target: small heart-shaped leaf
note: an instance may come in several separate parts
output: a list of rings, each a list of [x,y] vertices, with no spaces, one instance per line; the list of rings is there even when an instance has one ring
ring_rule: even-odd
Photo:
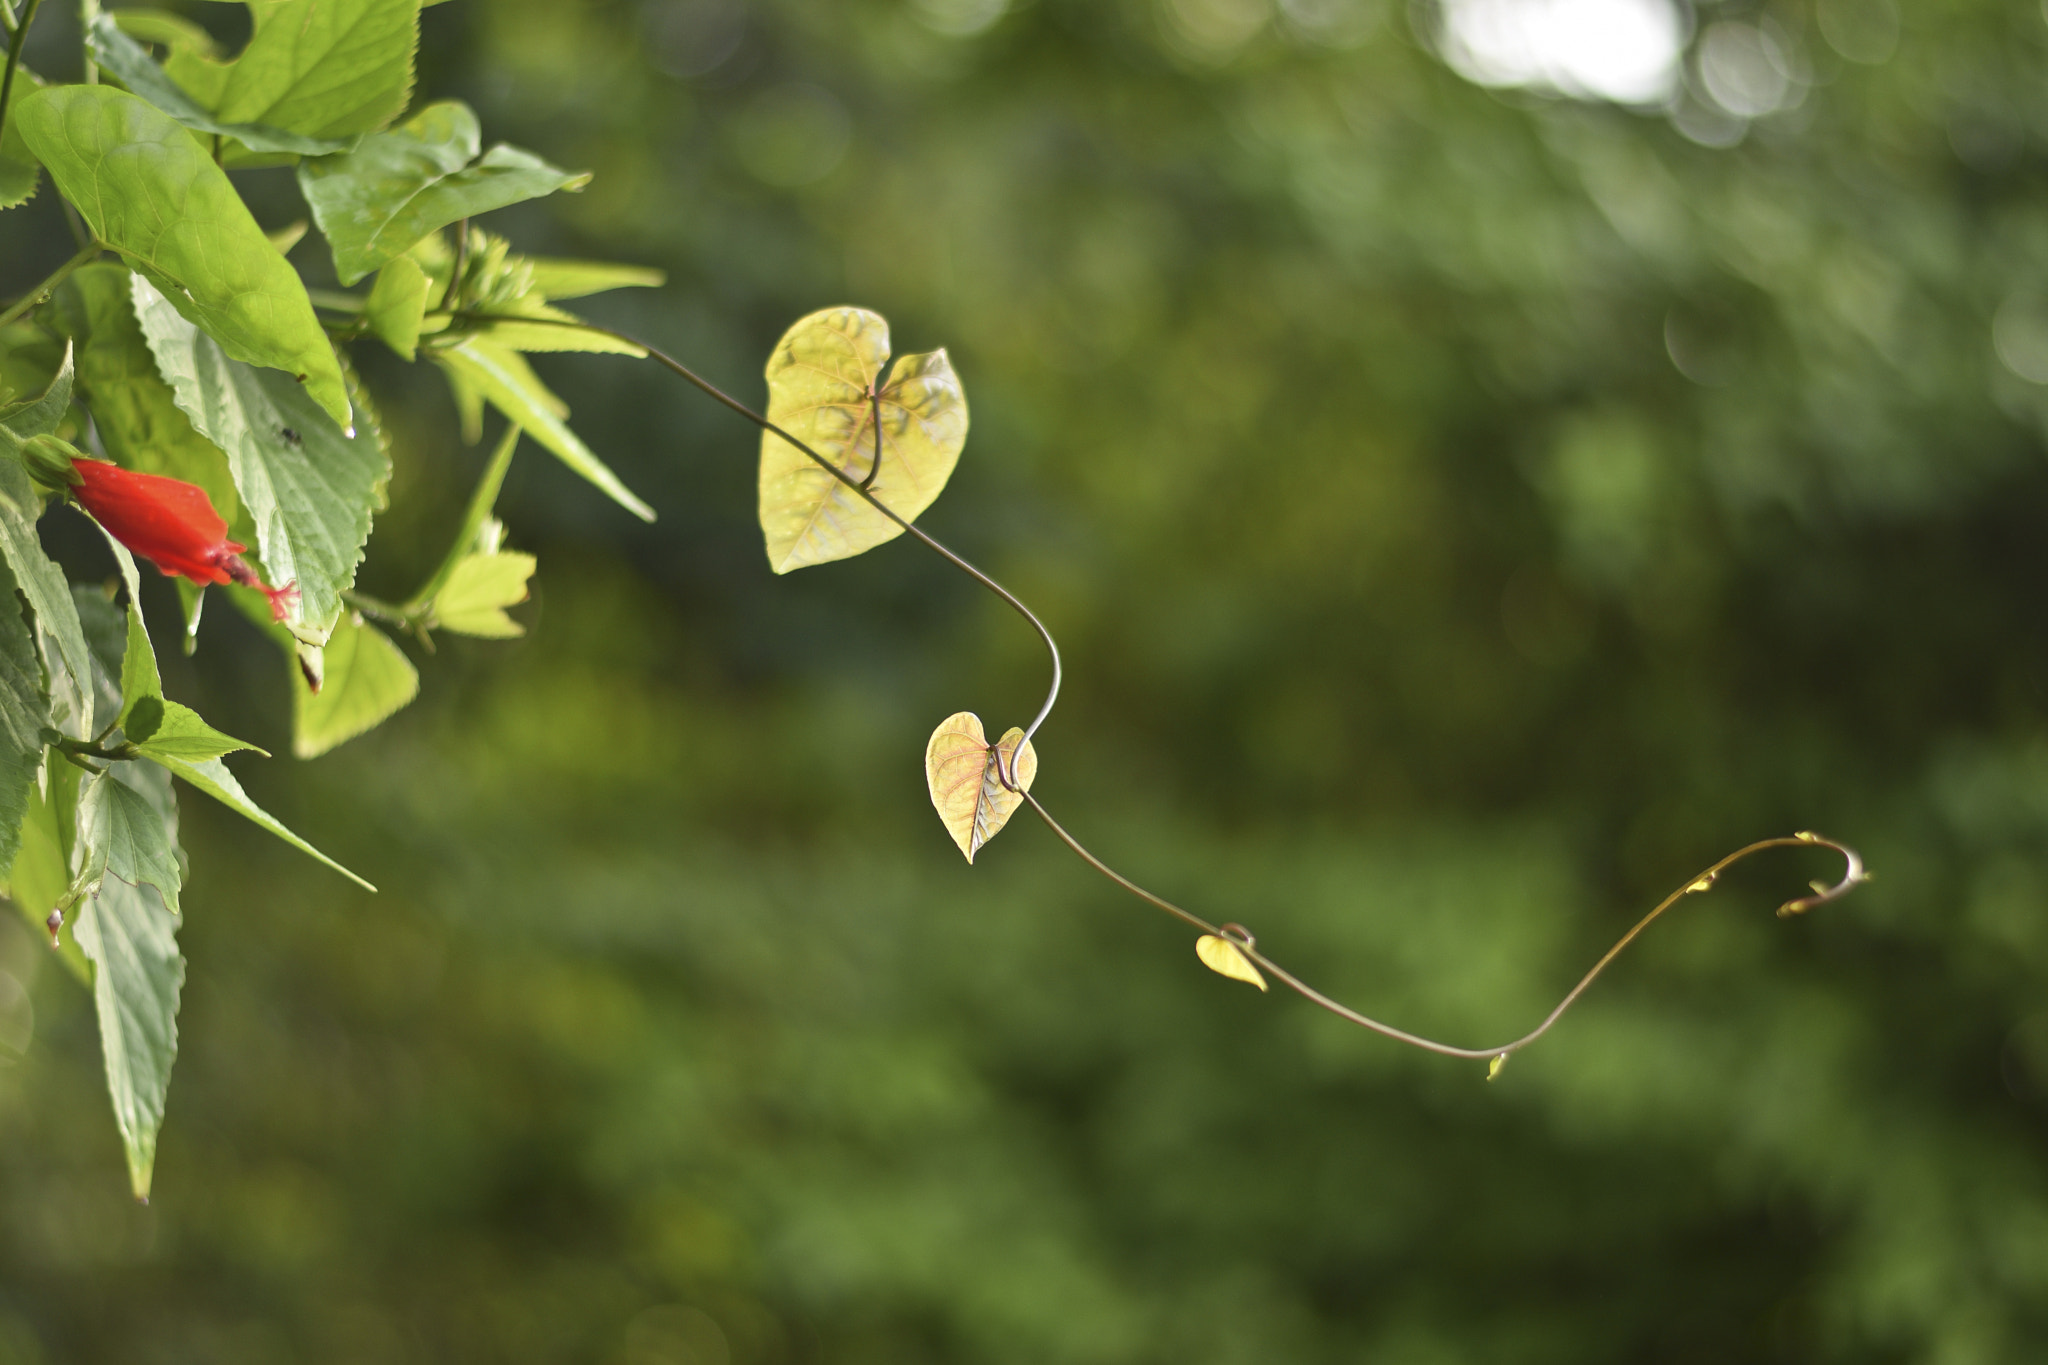
[[[1035,777],[1037,762],[1035,751],[1027,742],[1017,751],[1024,731],[1013,726],[993,748],[987,743],[982,723],[974,713],[962,712],[948,718],[934,732],[927,746],[926,769],[932,802],[944,825],[971,864],[978,850],[1003,827]],[[1003,785],[1001,765],[1011,765],[1018,790],[1014,791]]]
[[[1237,945],[1228,939],[1215,935],[1203,935],[1197,941],[1197,953],[1204,965],[1218,974],[1254,985],[1263,992],[1269,989],[1262,975]]]

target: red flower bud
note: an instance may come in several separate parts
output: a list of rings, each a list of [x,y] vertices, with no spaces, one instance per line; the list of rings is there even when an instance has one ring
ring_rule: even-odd
[[[80,458],[72,463],[81,480],[70,492],[113,538],[135,553],[152,561],[165,576],[182,576],[201,584],[237,584],[260,590],[268,597],[274,620],[283,621],[299,595],[295,584],[269,588],[240,556],[247,546],[226,539],[227,527],[202,488],[180,480],[127,470],[106,462]]]

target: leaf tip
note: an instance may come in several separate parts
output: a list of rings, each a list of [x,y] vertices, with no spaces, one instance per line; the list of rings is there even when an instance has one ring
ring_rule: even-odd
[[[1269,990],[1264,977],[1245,955],[1236,943],[1217,935],[1202,935],[1197,942],[1197,953],[1203,964],[1217,974],[1254,985],[1263,992]]]
[[[1489,1062],[1486,1079],[1490,1083],[1498,1077],[1508,1060],[1509,1053],[1503,1052],[1492,1058]]]

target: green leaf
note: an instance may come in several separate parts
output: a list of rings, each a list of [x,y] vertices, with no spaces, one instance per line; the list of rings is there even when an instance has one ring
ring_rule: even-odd
[[[44,757],[43,731],[50,725],[50,706],[32,632],[21,610],[15,579],[4,562],[0,562],[0,868],[11,867],[20,847],[22,828],[30,813],[30,801]]]
[[[169,11],[135,7],[124,7],[111,13],[110,17],[122,33],[138,42],[155,44],[174,52],[212,58],[218,55],[218,46],[206,30],[182,16]]]
[[[324,683],[319,693],[312,692],[301,675],[295,683],[294,754],[301,759],[314,758],[382,723],[416,697],[419,677],[413,665],[388,637],[352,614],[343,617],[324,648]]]
[[[140,578],[132,553],[101,526],[101,531],[114,555],[127,591],[124,642],[119,671],[122,715],[129,716],[138,701],[147,698],[160,698],[162,693],[160,675],[140,605]]]
[[[106,263],[83,267],[55,294],[52,319],[78,346],[78,380],[109,459],[123,467],[191,482],[204,489],[216,510],[233,527],[244,519],[225,453],[194,430],[169,385],[164,382],[135,315],[132,299],[134,274],[118,264]]]
[[[323,633],[340,614],[340,592],[353,582],[375,511],[381,508],[391,465],[372,420],[359,420],[354,437],[346,436],[300,388],[273,371],[238,363],[167,304],[146,280],[136,280],[134,290],[137,317],[160,370],[195,429],[225,451],[237,491],[253,523],[259,555],[274,587],[296,582],[299,590],[298,620]]]
[[[172,79],[128,33],[116,14],[101,13],[95,21],[88,36],[95,58],[133,93],[195,132],[232,138],[253,151],[314,155],[332,154],[349,146],[347,139],[309,137],[257,123],[229,123],[216,118]]]
[[[528,152],[499,143],[479,159],[480,131],[474,114],[464,103],[449,101],[430,105],[396,130],[367,137],[353,152],[302,162],[298,172],[300,187],[323,234],[329,239],[341,283],[350,286],[443,226],[486,212],[588,183],[589,174],[562,171]]]
[[[7,895],[35,934],[47,933],[46,916],[68,895],[71,885],[70,852],[76,829],[75,811],[81,770],[67,763],[58,762],[48,765],[44,792],[31,787],[28,814],[21,828],[20,846],[7,876]],[[90,989],[93,971],[76,944],[75,935],[58,939],[58,954],[75,979]]]
[[[344,427],[351,421],[349,403],[338,360],[317,321],[298,275],[270,245],[227,178],[184,127],[144,101],[105,85],[52,87],[21,100],[16,115],[24,139],[99,240],[118,251],[235,360],[278,369],[304,383],[313,401]]]
[[[320,852],[254,803],[246,794],[232,774],[218,759],[192,760],[152,751],[151,745],[138,746],[143,756],[160,765],[269,832],[374,893],[374,886]],[[175,703],[166,703],[168,711]]]
[[[73,934],[94,966],[94,993],[110,1097],[125,1149],[134,1197],[146,1201],[150,1187],[158,1133],[177,1043],[176,1021],[185,967],[175,941],[176,920],[149,890],[109,879],[78,915]]]
[[[1021,728],[1012,727],[993,750],[987,742],[981,721],[974,713],[961,712],[940,723],[927,744],[926,769],[931,800],[944,825],[971,864],[979,850],[1000,831],[1024,797],[1003,785],[998,764],[1011,764],[1019,787],[1027,791],[1036,775],[1037,759],[1034,748],[1026,742],[1020,754],[1016,749],[1024,734]]]
[[[474,390],[516,425],[632,513],[646,521],[654,521],[654,511],[632,493],[562,421],[568,409],[538,378],[518,353],[502,350],[481,339],[471,339],[451,348],[435,351],[435,359],[463,384]]]
[[[380,128],[404,109],[412,92],[419,0],[252,0],[253,37],[231,64],[204,63],[193,54],[180,54],[167,68],[196,93],[205,92],[217,117],[229,123],[266,125],[296,133],[328,138],[346,137]]]
[[[967,434],[969,411],[945,350],[899,358],[880,394],[881,448],[878,470],[874,408],[869,395],[889,354],[888,324],[878,313],[842,306],[814,313],[794,324],[778,344],[767,367],[769,420],[799,439],[858,484],[874,473],[868,492],[908,523],[936,499],[955,467]],[[759,475],[759,514],[772,570],[777,573],[857,555],[903,533],[849,487],[775,432],[763,431]]]
[[[372,331],[407,362],[415,359],[428,296],[428,279],[417,263],[401,254],[382,267],[366,301],[365,317]]]
[[[35,613],[35,625],[47,669],[52,723],[74,737],[85,737],[91,722],[91,662],[73,599],[61,570],[43,551],[37,529],[43,503],[20,460],[0,457],[0,551],[11,568],[15,582]]]
[[[67,344],[57,371],[42,393],[0,409],[0,426],[18,442],[55,431],[71,404],[74,384],[74,348]],[[5,453],[11,457],[18,452],[11,441]]]
[[[492,308],[485,314],[464,319],[471,335],[500,350],[539,353],[556,352],[612,353],[644,359],[647,351],[639,345],[591,328],[586,322],[567,311],[551,307],[534,294],[508,305]]]
[[[268,758],[267,751],[213,729],[197,713],[179,703],[152,694],[138,697],[123,714],[122,731],[140,755],[159,762],[203,763],[232,752],[253,751]]]
[[[188,658],[196,652],[196,634],[200,624],[205,600],[205,588],[181,577],[173,579],[179,595],[183,620],[182,651]]]
[[[549,301],[582,297],[619,288],[638,287],[659,287],[666,282],[665,272],[655,268],[631,265],[552,258],[527,257],[533,291]]]
[[[21,136],[13,112],[27,96],[39,88],[43,83],[24,67],[17,67],[14,85],[8,96],[8,111],[4,130],[0,130],[0,210],[16,207],[31,199],[38,188],[41,166]]]
[[[121,760],[82,784],[77,806],[77,874],[97,883],[109,874],[132,885],[152,885],[173,914],[180,913],[181,868],[177,842],[177,810],[168,772],[151,765]]]
[[[527,584],[538,563],[533,556],[513,551],[470,555],[461,560],[433,601],[431,625],[454,633],[485,638],[515,638],[524,634],[524,627],[507,616],[503,608],[528,600]]]

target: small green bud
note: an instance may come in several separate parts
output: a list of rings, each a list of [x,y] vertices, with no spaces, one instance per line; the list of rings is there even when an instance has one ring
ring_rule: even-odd
[[[72,462],[82,456],[71,444],[56,436],[46,434],[33,437],[23,443],[21,457],[34,480],[45,489],[61,491],[80,484],[83,480]]]

